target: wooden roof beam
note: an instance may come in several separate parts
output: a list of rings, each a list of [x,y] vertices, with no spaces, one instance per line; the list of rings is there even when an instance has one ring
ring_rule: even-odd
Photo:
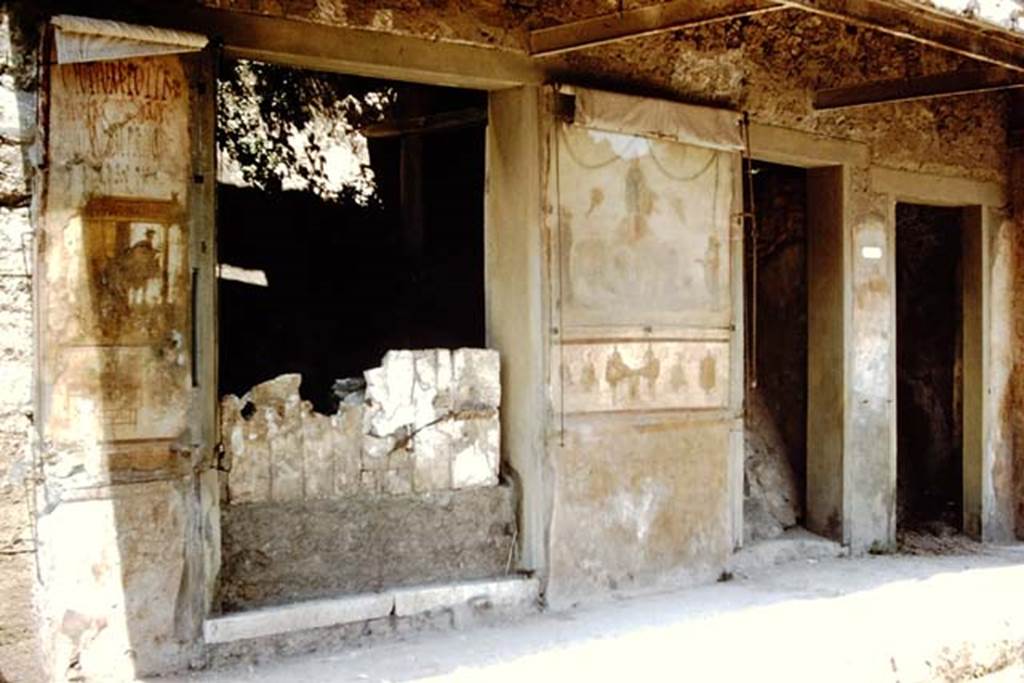
[[[539,57],[555,55],[638,37],[687,28],[720,21],[779,10],[785,7],[770,0],[673,0],[663,3],[620,12],[615,12],[586,19],[531,31],[529,39],[530,56]]]
[[[814,98],[814,109],[825,110],[957,95],[1015,88],[1024,88],[1024,75],[997,67],[981,69],[954,72],[911,78],[904,78],[871,82],[854,86],[834,88],[818,91]]]

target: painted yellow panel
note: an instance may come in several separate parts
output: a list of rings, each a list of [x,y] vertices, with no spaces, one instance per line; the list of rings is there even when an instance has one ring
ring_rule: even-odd
[[[566,413],[676,409],[711,409],[728,407],[729,394],[729,344],[725,341],[632,341],[568,344],[564,348],[562,382]]]

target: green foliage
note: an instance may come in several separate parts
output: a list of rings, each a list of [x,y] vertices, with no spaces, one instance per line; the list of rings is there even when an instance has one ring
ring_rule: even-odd
[[[252,61],[235,61],[225,65],[218,84],[217,139],[222,169],[226,168],[246,185],[273,192],[289,189],[305,189],[327,199],[367,204],[375,197],[373,174],[367,163],[366,140],[359,132],[364,126],[380,121],[397,96],[393,90],[368,80],[333,74],[306,71]],[[329,155],[334,152],[335,166],[329,166]]]

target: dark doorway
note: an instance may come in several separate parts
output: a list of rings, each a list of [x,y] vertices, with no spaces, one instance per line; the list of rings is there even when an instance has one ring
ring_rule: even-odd
[[[962,239],[964,214],[962,209],[899,203],[896,208],[897,432],[898,526],[902,529],[933,530],[936,525],[962,529],[963,438],[962,285]]]
[[[332,412],[333,384],[377,365],[388,349],[484,346],[483,220],[486,93],[313,72],[254,62],[227,62],[219,82],[218,133],[219,372],[220,394],[242,394],[254,385],[287,372],[302,373],[301,393],[320,412]]]
[[[800,168],[754,161],[745,198],[748,214],[753,213],[753,222],[749,221],[745,246],[747,295],[747,368],[745,424],[746,435],[744,505],[745,541],[759,540],[779,535],[785,528],[804,524],[807,459],[806,437],[807,421],[807,353],[808,335],[807,312],[807,170]]]

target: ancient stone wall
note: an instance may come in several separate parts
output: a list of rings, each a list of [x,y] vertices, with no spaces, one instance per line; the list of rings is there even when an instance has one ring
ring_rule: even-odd
[[[240,398],[229,394],[222,400],[222,427],[226,452],[228,503],[279,502],[338,498],[356,494],[407,494],[497,485],[500,436],[498,411],[501,396],[498,352],[480,349],[390,351],[380,366],[366,372],[366,392],[355,392],[343,398],[335,415],[318,414],[299,395],[301,375],[286,374],[257,386]]]
[[[0,10],[0,606],[0,680],[21,681],[42,680],[38,634],[33,599],[36,576],[35,540],[32,517],[34,473],[32,443],[32,388],[34,349],[32,289],[33,236],[31,191],[35,179],[33,159],[37,142],[35,125],[37,81],[36,47],[38,38],[31,24],[24,26],[4,8]]]
[[[500,377],[498,352],[482,349],[388,351],[379,367],[367,371],[365,392],[348,379],[334,415],[319,414],[299,394],[301,375],[289,373],[255,386],[242,397],[225,396],[222,403],[227,495],[222,518],[224,556],[218,603],[224,611],[330,595],[369,592],[400,585],[498,576],[512,568],[515,522],[515,494],[510,486],[498,486]]]

